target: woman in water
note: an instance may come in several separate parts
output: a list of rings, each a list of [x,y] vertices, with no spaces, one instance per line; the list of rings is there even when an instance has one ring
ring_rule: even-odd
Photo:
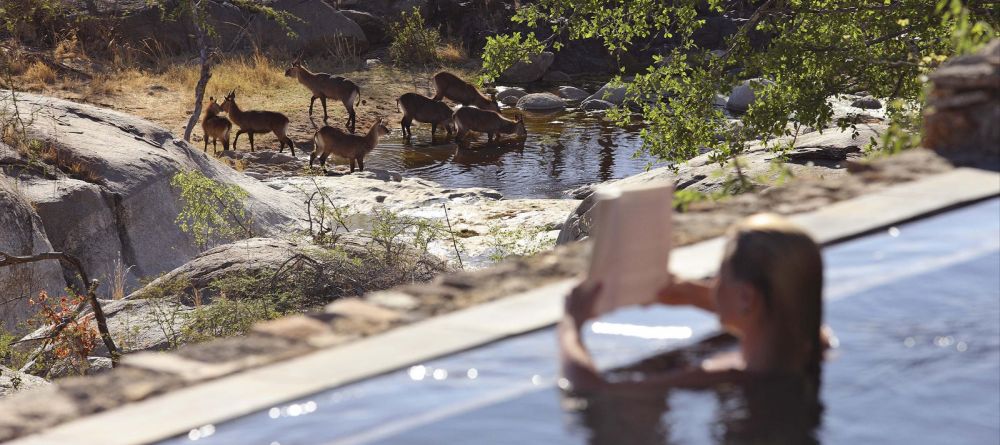
[[[780,216],[769,214],[760,214],[751,217],[731,228],[718,276],[710,281],[673,281],[659,292],[659,303],[670,305],[691,305],[717,314],[722,327],[739,341],[738,350],[716,354],[698,363],[663,372],[645,375],[643,379],[611,382],[599,373],[582,341],[581,329],[585,322],[597,316],[593,310],[599,284],[592,288],[577,287],[567,298],[565,314],[559,325],[563,375],[574,392],[636,389],[642,391],[659,388],[686,387],[708,387],[721,383],[736,383],[792,377],[818,383],[821,362],[826,343],[822,328],[823,265],[819,247],[809,235]]]

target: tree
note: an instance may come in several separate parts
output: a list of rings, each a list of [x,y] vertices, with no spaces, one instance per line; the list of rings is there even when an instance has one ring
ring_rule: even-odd
[[[185,128],[183,139],[189,142],[192,133],[199,120],[204,99],[204,93],[211,75],[211,54],[213,50],[211,37],[215,35],[215,31],[209,19],[209,9],[211,5],[219,3],[214,0],[180,0],[172,10],[167,11],[169,0],[159,0],[159,6],[167,13],[165,18],[185,18],[189,20],[194,30],[194,37],[198,50],[200,67],[200,75],[194,91],[195,99],[194,110]],[[287,24],[290,19],[297,19],[289,13],[276,10],[268,6],[249,0],[228,0],[229,3],[247,12],[260,14],[267,18],[275,21],[292,34]]]
[[[628,84],[628,103],[609,114],[621,124],[631,119],[630,108],[640,111],[647,124],[643,132],[644,150],[676,164],[699,154],[701,148],[711,148],[714,160],[723,163],[739,155],[750,140],[790,135],[800,125],[826,129],[834,121],[829,96],[863,91],[890,100],[890,116],[919,106],[923,85],[921,76],[951,56],[971,51],[995,36],[1000,21],[996,1],[982,0],[892,0],[857,2],[853,0],[772,0],[749,2],[713,0],[683,0],[668,2],[649,0],[539,0],[518,10],[512,20],[534,30],[548,26],[552,34],[542,42],[533,34],[516,33],[488,38],[483,58],[485,80],[495,79],[508,66],[548,47],[559,50],[564,40],[598,38],[612,54],[627,51],[656,37],[667,42],[668,52],[651,57],[649,68]],[[716,93],[727,94],[736,83],[753,77],[765,80],[753,86],[757,99],[740,118],[742,130],[734,132],[721,109],[711,106]],[[745,17],[737,32],[727,37],[722,52],[697,46],[694,34],[704,25],[707,14]],[[844,129],[853,125],[849,120],[836,123]]]

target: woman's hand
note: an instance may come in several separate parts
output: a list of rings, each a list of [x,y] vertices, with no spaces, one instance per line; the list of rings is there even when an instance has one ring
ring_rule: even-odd
[[[578,326],[591,319],[597,316],[594,312],[596,301],[602,287],[600,283],[591,285],[589,284],[581,284],[576,286],[565,299],[565,314],[571,318]]]

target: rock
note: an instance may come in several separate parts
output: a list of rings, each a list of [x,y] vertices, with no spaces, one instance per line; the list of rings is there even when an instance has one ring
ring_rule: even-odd
[[[596,92],[584,100],[600,100],[609,102],[615,105],[621,105],[625,99],[627,90],[627,86],[620,83],[614,83],[613,81],[609,81]]]
[[[615,104],[604,100],[596,99],[592,99],[588,98],[581,103],[581,108],[586,111],[601,111],[610,109],[615,107]]]
[[[852,102],[851,106],[858,108],[867,109],[882,109],[882,103],[877,99],[873,97],[869,96],[865,96],[857,99]]]
[[[281,12],[286,12],[296,17],[287,21],[288,30],[262,14],[246,12],[228,2],[215,2],[208,4],[208,21],[215,31],[216,45],[226,48],[247,49],[258,47],[279,49],[293,53],[325,54],[331,46],[342,48],[354,54],[360,54],[368,49],[369,43],[362,27],[324,1],[280,0],[266,0],[259,3]],[[195,33],[188,20],[164,20],[161,9],[155,5],[141,2],[132,2],[125,6],[118,4],[122,2],[98,2],[98,10],[91,13],[95,16],[114,17],[116,36],[120,42],[135,48],[143,48],[146,41],[154,41],[168,54],[196,51],[194,39],[188,37]],[[80,36],[82,41],[107,41],[106,26],[99,26],[103,23],[94,19],[81,27]],[[294,33],[294,37],[289,36],[289,30]]]
[[[370,13],[361,11],[346,9],[341,9],[340,11],[344,16],[358,24],[370,44],[379,44],[387,41],[387,35],[388,25],[385,20]]]
[[[50,385],[50,382],[40,377],[28,374],[0,365],[0,399],[21,391]]]
[[[190,235],[181,231],[175,221],[182,207],[178,190],[170,185],[171,178],[180,171],[195,170],[218,182],[237,185],[248,193],[246,201],[247,213],[257,234],[281,234],[298,229],[305,218],[303,207],[287,196],[214,160],[157,125],[129,115],[88,105],[24,93],[19,96],[20,105],[36,111],[28,129],[30,137],[51,142],[68,161],[79,166],[86,173],[73,178],[57,170],[55,175],[42,175],[26,170],[17,172],[21,193],[35,204],[50,247],[36,241],[35,247],[69,252],[78,256],[91,277],[109,284],[117,260],[130,270],[125,278],[127,287],[135,287],[141,277],[153,277],[181,265],[200,252]],[[0,219],[16,204],[3,203]],[[49,291],[60,291],[63,285]]]
[[[352,213],[347,219],[352,230],[366,230],[376,212],[391,211],[401,216],[420,218],[447,226],[450,222],[453,231],[458,234],[455,240],[461,251],[461,261],[466,270],[476,269],[493,264],[490,255],[498,241],[498,232],[520,232],[537,235],[542,240],[554,240],[559,226],[565,220],[566,214],[578,205],[579,201],[568,199],[504,199],[498,191],[482,188],[448,188],[427,180],[410,177],[400,177],[392,172],[367,170],[361,174],[320,177],[290,177],[269,179],[266,183],[280,190],[294,194],[297,198],[318,188],[327,192],[334,205],[349,207]],[[457,266],[458,260],[451,236],[433,240],[429,245],[429,252]],[[444,205],[447,205],[448,219],[445,218]]]
[[[726,107],[730,110],[742,113],[747,111],[755,99],[754,88],[760,89],[760,84],[769,84],[774,83],[764,79],[756,78],[745,81],[733,88],[726,103]]]
[[[546,73],[542,78],[543,81],[551,83],[555,83],[568,82],[572,80],[570,76],[564,72],[556,70],[553,70]]]
[[[932,86],[924,112],[923,145],[955,159],[958,163],[996,169],[1000,168],[998,157],[1000,153],[1000,121],[1000,38],[993,40],[977,53],[958,57],[949,60],[929,76]],[[969,159],[956,159],[960,156]]]
[[[572,86],[561,86],[558,90],[558,95],[564,99],[576,102],[584,100],[590,96],[590,94],[583,90]]]
[[[859,158],[862,149],[873,136],[876,140],[885,129],[884,125],[859,125],[856,138],[851,130],[828,129],[822,132],[813,132],[798,136],[789,161],[785,166],[796,176],[803,177],[823,175],[827,177],[846,174],[846,160]],[[678,166],[676,173],[669,167],[663,167],[618,180],[607,182],[617,184],[639,184],[652,181],[667,180],[675,182],[677,190],[688,189],[708,194],[722,190],[726,183],[729,172],[710,160],[711,152],[696,157]],[[557,242],[563,244],[583,239],[590,235],[592,218],[591,211],[595,203],[593,192],[597,185],[575,189],[572,193],[574,197],[583,199],[578,208],[572,212],[562,226]],[[752,181],[775,175],[772,166],[776,154],[758,143],[751,146],[740,158],[743,172]],[[773,141],[773,145],[787,143],[788,137]]]
[[[507,96],[502,99],[499,100],[499,102],[505,105],[512,107],[516,106],[519,99],[519,97],[514,96],[510,95],[512,96]]]
[[[521,83],[528,83],[540,80],[551,65],[554,59],[554,55],[552,52],[544,51],[540,53],[530,56],[528,61],[520,61],[516,63],[503,72],[500,77],[500,81],[504,82]]]
[[[17,328],[17,324],[29,317],[33,310],[28,303],[28,299],[37,295],[39,291],[44,290],[54,295],[60,295],[67,284],[63,276],[62,269],[58,261],[48,260],[39,262],[8,267],[0,268],[0,301],[7,302],[0,305],[0,328],[13,331]],[[53,251],[41,219],[21,187],[0,174],[0,245],[0,252],[21,256]],[[0,150],[8,148],[0,142]]]
[[[365,69],[366,69],[370,70],[383,65],[382,61],[380,59],[376,58],[371,58],[373,59],[366,59],[365,62]]]
[[[517,87],[501,87],[504,88],[496,93],[496,99],[502,102],[508,98],[514,98],[515,104],[517,99],[519,99],[527,94],[528,94],[523,88]]]
[[[559,97],[550,93],[531,93],[520,98],[516,104],[517,108],[530,111],[552,111],[565,109],[566,105],[564,101]]]

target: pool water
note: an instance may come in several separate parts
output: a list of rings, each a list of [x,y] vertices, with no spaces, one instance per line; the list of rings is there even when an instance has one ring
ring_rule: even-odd
[[[524,112],[528,135],[523,144],[516,142],[512,136],[504,135],[499,143],[487,143],[485,134],[477,136],[467,147],[460,148],[451,141],[445,142],[445,132],[440,129],[432,145],[429,124],[413,123],[413,137],[407,142],[400,137],[399,122],[387,123],[392,132],[366,159],[366,167],[402,172],[404,176],[417,177],[437,182],[450,188],[465,187],[484,187],[499,190],[506,198],[564,198],[563,192],[584,185],[621,178],[643,172],[647,167],[665,165],[649,155],[635,156],[643,144],[636,126],[618,127],[597,114],[570,109],[570,111],[546,114]],[[514,111],[504,110],[508,117],[514,117]]]
[[[998,443],[1000,439],[1000,200],[995,199],[825,249],[826,273],[825,320],[834,330],[840,343],[824,365],[820,390],[802,392],[802,385],[762,384],[746,387],[727,386],[709,390],[673,390],[667,393],[625,397],[597,396],[586,399],[567,399],[557,388],[556,340],[552,329],[534,332],[317,394],[218,425],[209,425],[162,443],[257,444],[513,444],[907,443]],[[652,356],[651,364],[677,350],[705,352],[726,341],[714,337],[718,327],[714,317],[686,307],[622,310],[591,325],[585,336],[601,369],[615,368]],[[716,338],[710,346],[692,344],[708,337]]]

